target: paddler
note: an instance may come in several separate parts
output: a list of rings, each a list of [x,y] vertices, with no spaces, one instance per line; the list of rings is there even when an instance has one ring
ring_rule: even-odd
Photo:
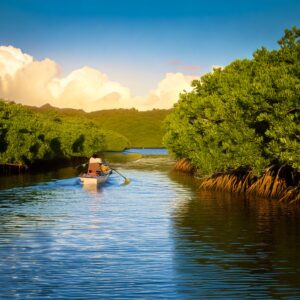
[[[91,158],[89,160],[88,170],[88,174],[94,176],[101,174],[103,172],[107,172],[111,169],[109,167],[103,164],[102,160],[97,154],[93,154]]]

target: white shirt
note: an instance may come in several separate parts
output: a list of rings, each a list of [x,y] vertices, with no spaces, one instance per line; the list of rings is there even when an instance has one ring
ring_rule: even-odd
[[[94,158],[92,156],[89,160],[89,163],[100,163],[101,164],[102,163],[102,159],[100,158]]]

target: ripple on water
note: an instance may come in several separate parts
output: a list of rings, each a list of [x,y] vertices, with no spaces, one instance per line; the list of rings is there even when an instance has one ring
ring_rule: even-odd
[[[280,298],[295,299],[300,296],[299,273],[300,266],[299,251],[299,214],[269,201],[247,200],[227,195],[198,192],[191,178],[157,169],[135,169],[130,166],[119,170],[131,179],[130,185],[122,185],[123,179],[114,174],[102,188],[85,188],[80,185],[77,178],[59,179],[25,187],[17,187],[0,191],[0,294],[2,298],[13,296],[21,298],[29,297],[38,299],[42,297],[63,298],[174,298],[244,298],[265,299]]]

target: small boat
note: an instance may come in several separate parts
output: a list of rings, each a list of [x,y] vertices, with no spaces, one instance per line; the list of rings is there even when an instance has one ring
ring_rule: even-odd
[[[100,158],[96,158],[92,157],[89,161],[88,166],[87,173],[82,174],[79,176],[81,184],[82,183],[88,185],[95,185],[106,182],[112,172],[112,169],[107,165],[102,163],[102,161]]]
[[[87,185],[91,184],[95,185],[103,183],[107,181],[112,172],[111,170],[110,170],[106,172],[102,172],[96,175],[87,174],[85,173],[81,175],[80,176],[80,182],[83,184],[87,184]]]

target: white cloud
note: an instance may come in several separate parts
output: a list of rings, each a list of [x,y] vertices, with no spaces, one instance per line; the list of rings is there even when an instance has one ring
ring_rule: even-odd
[[[74,71],[64,78],[60,79],[55,77],[49,84],[49,87],[52,94],[54,106],[63,107],[81,108],[87,111],[97,110],[105,108],[121,107],[123,103],[131,98],[129,89],[124,87],[120,84],[109,80],[106,75],[90,67],[84,67]]]
[[[178,97],[180,93],[184,91],[184,90],[189,91],[192,89],[190,84],[193,79],[197,79],[193,76],[188,76],[181,73],[167,73],[164,78],[158,84],[157,88],[149,93],[149,94],[144,100],[144,106],[150,108],[157,107],[166,109],[172,107],[174,103],[178,102]]]
[[[0,83],[0,96],[26,104],[31,105],[36,105],[38,106],[47,102],[47,101],[52,102],[51,92],[49,88],[49,82],[51,82],[58,72],[59,67],[55,62],[48,59],[41,61],[34,61],[21,68],[17,70],[13,76],[9,75],[6,75]],[[1,82],[2,82],[4,87],[2,92],[1,86],[2,88]]]
[[[13,76],[16,72],[18,70],[31,63],[32,63],[33,59],[32,57],[28,55],[23,53],[20,49],[12,47],[13,46],[0,46],[0,76],[8,75]]]
[[[130,90],[119,83],[112,81],[103,73],[98,70],[89,67],[85,67],[73,71],[65,77],[61,78],[59,74],[60,67],[57,63],[49,59],[45,59],[41,61],[34,60],[32,56],[24,53],[19,49],[9,46],[0,46],[0,97],[18,102],[23,104],[39,106],[47,103],[59,107],[69,107],[91,111],[103,109],[118,108],[130,108],[134,107],[142,110],[156,108],[170,108],[178,99],[179,93],[185,90],[191,90],[190,83],[195,77],[191,76],[187,76],[181,73],[167,73],[163,79],[158,83],[157,88],[149,92],[149,94],[143,97],[133,97]]]

